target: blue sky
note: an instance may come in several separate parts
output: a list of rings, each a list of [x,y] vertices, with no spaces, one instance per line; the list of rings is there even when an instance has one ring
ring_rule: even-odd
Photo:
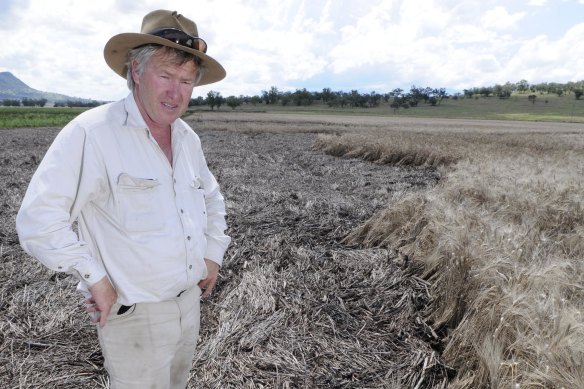
[[[584,0],[335,0],[178,0],[174,1],[146,0],[142,1],[126,0],[0,0],[0,71],[9,71],[35,89],[100,100],[115,100],[128,94],[125,81],[110,70],[103,60],[103,46],[112,35],[124,32],[138,32],[144,15],[154,9],[172,9],[196,21],[201,36],[209,45],[208,53],[222,63],[227,70],[228,77],[219,83],[195,89],[193,96],[204,95],[211,89],[225,95],[254,95],[275,86],[284,91],[302,88],[319,91],[326,87],[336,90],[370,92],[386,92],[399,87],[408,90],[411,85],[441,87],[454,90],[527,79],[530,83],[579,81],[584,79]]]

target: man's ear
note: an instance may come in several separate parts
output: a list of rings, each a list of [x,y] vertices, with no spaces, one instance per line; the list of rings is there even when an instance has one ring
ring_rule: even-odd
[[[131,75],[133,79],[134,83],[134,84],[138,85],[140,76],[137,70],[137,62],[134,58],[130,63],[131,69]]]

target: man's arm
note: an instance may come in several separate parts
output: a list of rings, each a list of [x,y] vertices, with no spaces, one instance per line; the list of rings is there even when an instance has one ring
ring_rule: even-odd
[[[106,276],[105,270],[93,257],[87,245],[79,239],[72,227],[72,223],[77,217],[80,210],[95,196],[103,182],[98,173],[102,170],[94,148],[87,139],[84,129],[71,122],[58,135],[50,147],[31,180],[16,219],[16,227],[21,244],[25,251],[52,270],[74,274],[90,287]]]
[[[203,291],[202,298],[207,298],[211,295],[214,288],[216,284],[220,267],[217,263],[209,259],[205,258],[205,263],[207,267],[207,277],[200,281],[198,285],[201,289]]]
[[[86,310],[87,313],[99,313],[91,320],[94,322],[99,324],[102,329],[106,324],[107,318],[112,306],[116,303],[118,295],[107,276],[106,276],[89,288],[91,295],[89,299],[85,300],[85,303],[89,305]]]

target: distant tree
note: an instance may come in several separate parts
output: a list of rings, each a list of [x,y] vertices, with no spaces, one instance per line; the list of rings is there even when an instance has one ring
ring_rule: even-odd
[[[269,93],[268,91],[268,96],[270,104],[276,104],[278,101],[280,97],[280,93],[278,89],[274,86],[273,85],[270,89]]]
[[[312,91],[314,92],[309,92],[311,95],[313,101],[323,100],[322,99],[322,93],[317,91]]]
[[[201,106],[205,105],[205,100],[202,96],[198,96],[195,98],[191,98],[188,105],[189,107],[194,106]]]
[[[264,103],[266,104],[270,104],[269,93],[268,91],[262,91],[261,93],[262,101],[266,102]]]
[[[535,103],[537,96],[534,94],[532,94],[528,96],[528,100],[532,102],[532,104],[536,104]]]
[[[576,100],[580,100],[580,98],[584,93],[584,91],[581,89],[576,89],[575,88],[574,93]]]
[[[2,101],[2,105],[5,106],[21,106],[21,101],[18,99],[5,99]]]
[[[479,88],[479,94],[484,97],[489,97],[493,92],[493,88],[489,87],[483,87]]]
[[[101,103],[97,101],[93,100],[70,99],[65,101],[64,106],[71,108],[76,107],[96,107],[100,105],[101,105]]]
[[[361,98],[361,97],[360,93],[356,90],[352,90],[349,95],[348,97],[350,106],[353,107],[357,107]]]
[[[262,91],[262,99],[264,100],[265,104],[276,104],[280,98],[281,94],[276,86],[272,86],[269,91]]]
[[[492,89],[493,94],[501,99],[505,99],[510,98],[511,95],[514,88],[508,81],[505,85],[498,85],[500,84],[495,85]]]
[[[234,109],[242,104],[242,99],[239,98],[234,96],[228,96],[226,100],[226,105],[232,108],[233,111]]]
[[[425,104],[426,103],[431,103],[430,100],[434,95],[435,97],[435,89],[430,87],[425,87],[423,91],[423,96]]]
[[[258,95],[255,95],[250,98],[250,100],[251,104],[255,106],[255,105],[260,103],[262,102],[262,98]]]
[[[339,107],[343,108],[346,106],[351,104],[350,101],[350,97],[348,93],[340,91],[336,91],[338,92],[333,92],[333,96],[332,97],[327,104],[328,104],[329,107]]]
[[[292,95],[290,92],[280,93],[280,102],[282,106],[287,106],[290,102],[292,99]]]
[[[23,106],[27,107],[31,106],[35,106],[34,101],[35,100],[27,98],[23,98],[21,102]]]
[[[321,96],[323,103],[327,103],[332,99],[334,98],[334,95],[331,89],[329,88],[324,88],[322,91]]]
[[[394,109],[394,113],[400,108],[410,108],[415,100],[417,106],[417,100],[412,96],[422,96],[425,90],[412,86],[410,93],[404,93],[404,90],[400,88],[397,88],[388,93],[393,99],[391,103],[390,102],[390,107]],[[412,100],[412,104],[410,104],[410,100]]]
[[[373,91],[367,96],[368,102],[369,107],[377,107],[379,106],[383,96]]]
[[[214,110],[214,107],[220,108],[224,101],[224,99],[221,95],[220,92],[212,91],[212,90],[207,93],[207,95],[206,104],[210,106],[211,110]]]
[[[433,96],[437,101],[438,106],[441,103],[443,99],[447,97],[447,93],[445,88],[437,88],[432,91]],[[431,104],[434,105],[436,104]]]
[[[388,93],[390,94],[389,95],[395,99],[395,98],[399,98],[398,99],[403,97],[403,94],[404,90],[400,88],[397,88]]]
[[[309,106],[312,104],[313,100],[313,95],[304,88],[300,90],[296,90],[291,96],[292,100],[296,106]]]
[[[38,99],[24,98],[22,100],[22,105],[25,106],[33,107],[34,106],[44,107],[46,105],[47,101],[47,99],[42,98]]]
[[[529,89],[529,84],[527,80],[523,79],[516,83],[516,88],[518,92],[523,93],[527,92]]]

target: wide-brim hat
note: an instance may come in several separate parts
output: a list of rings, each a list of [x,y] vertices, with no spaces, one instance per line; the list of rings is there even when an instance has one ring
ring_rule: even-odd
[[[125,79],[127,74],[128,51],[132,49],[147,44],[156,44],[181,50],[192,54],[201,59],[201,65],[204,69],[202,77],[197,85],[207,85],[221,80],[226,77],[226,72],[222,65],[204,52],[207,44],[198,36],[198,30],[196,25],[193,21],[174,11],[157,10],[151,12],[144,17],[140,33],[124,33],[113,36],[106,44],[104,50],[104,57],[106,62],[112,70]],[[174,38],[180,35],[180,39]]]

